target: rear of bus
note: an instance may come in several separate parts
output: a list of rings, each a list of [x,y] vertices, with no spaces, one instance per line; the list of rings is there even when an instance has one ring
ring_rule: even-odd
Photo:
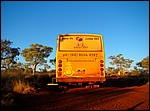
[[[105,80],[105,65],[104,48],[102,35],[96,34],[60,34],[57,39],[56,61],[56,82],[59,83],[103,83]]]

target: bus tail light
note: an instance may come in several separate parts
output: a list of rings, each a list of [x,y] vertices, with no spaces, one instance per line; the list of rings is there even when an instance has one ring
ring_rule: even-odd
[[[58,64],[58,67],[62,67],[62,64]]]
[[[105,65],[101,64],[99,65],[102,67]]]
[[[62,71],[62,68],[59,68],[58,71]]]
[[[103,63],[105,61],[101,60],[100,59],[100,63]]]
[[[59,60],[58,63],[62,63],[62,60]]]
[[[101,76],[104,76],[104,60],[100,60],[100,72]]]
[[[101,71],[105,70],[103,69],[105,68],[100,68]]]
[[[58,63],[58,76],[61,76],[62,74],[62,60],[59,60]]]

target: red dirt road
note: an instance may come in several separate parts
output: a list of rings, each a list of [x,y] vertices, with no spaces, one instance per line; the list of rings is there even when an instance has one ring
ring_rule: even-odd
[[[122,88],[116,87],[107,87],[95,88],[91,89],[89,88],[76,88],[70,89],[66,92],[52,94],[52,93],[46,91],[44,92],[40,92],[40,94],[38,95],[28,96],[24,96],[20,98],[20,101],[18,107],[17,106],[16,110],[149,110],[149,83],[146,84],[141,86],[123,87]]]

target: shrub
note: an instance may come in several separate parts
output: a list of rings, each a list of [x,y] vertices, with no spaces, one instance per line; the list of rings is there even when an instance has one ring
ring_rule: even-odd
[[[29,83],[24,81],[20,79],[21,80],[15,81],[13,83],[13,91],[17,93],[24,94],[30,94],[35,93],[35,89],[29,85]]]
[[[40,88],[47,87],[47,84],[52,82],[52,76],[55,76],[53,75],[44,74],[41,74],[37,75],[25,76],[25,80],[29,82],[31,87],[32,86],[35,88]]]
[[[2,74],[1,77],[1,93],[4,93],[13,91],[12,80],[13,80],[13,76],[11,75],[6,75]]]

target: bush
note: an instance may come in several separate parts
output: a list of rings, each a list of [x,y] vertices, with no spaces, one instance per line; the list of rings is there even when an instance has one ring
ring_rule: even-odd
[[[47,87],[47,84],[52,82],[52,78],[56,76],[54,75],[44,74],[32,75],[16,74],[17,75],[7,74],[2,74],[1,77],[1,91],[2,95],[4,92],[5,94],[9,92],[14,92],[22,94],[29,94],[34,93],[36,88],[42,88]]]
[[[2,74],[1,77],[1,93],[3,93],[12,92],[13,90],[12,80],[15,78],[11,75],[10,74],[6,75]]]
[[[25,80],[29,82],[31,86],[35,87],[36,88],[40,88],[47,87],[47,84],[52,82],[52,79],[54,75],[42,74],[38,74],[40,75],[35,75],[25,76]]]
[[[17,93],[24,94],[30,94],[35,93],[35,89],[29,85],[29,83],[22,80],[17,80],[19,81],[14,81],[13,84],[13,91]]]
[[[31,93],[35,91],[33,87],[30,86],[32,85],[30,85],[28,80],[28,83],[25,79],[25,75],[19,74],[15,75],[9,74],[5,74],[7,75],[2,74],[1,77],[1,92],[2,94],[6,93],[5,94],[10,92],[14,92],[18,93],[25,94]]]

